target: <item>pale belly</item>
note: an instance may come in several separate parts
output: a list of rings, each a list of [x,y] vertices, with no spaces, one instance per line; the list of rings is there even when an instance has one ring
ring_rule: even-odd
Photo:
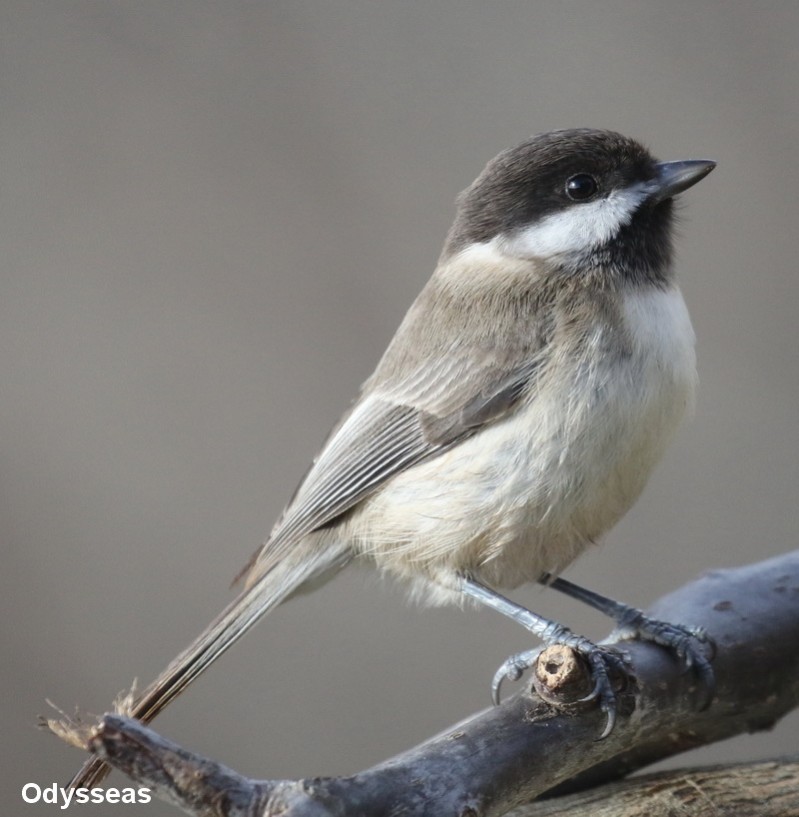
[[[414,593],[434,603],[454,601],[457,575],[464,571],[494,587],[513,587],[539,578],[545,572],[558,573],[621,518],[637,498],[692,399],[695,377],[693,337],[679,292],[675,291],[652,303],[633,302],[627,310],[631,329],[637,331],[635,353],[611,362],[601,358],[588,366],[565,367],[555,386],[534,395],[511,416],[487,428],[443,454],[397,475],[354,513],[347,527],[353,549],[393,574],[410,582]]]

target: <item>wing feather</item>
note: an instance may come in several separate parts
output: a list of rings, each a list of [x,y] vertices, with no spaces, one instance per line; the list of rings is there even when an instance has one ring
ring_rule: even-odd
[[[431,314],[431,299],[423,294],[411,309],[373,376],[366,384],[359,399],[331,433],[263,547],[255,555],[243,572],[252,581],[289,553],[304,536],[335,521],[395,475],[458,444],[489,423],[497,422],[533,393],[544,366],[547,349],[539,302],[526,304],[528,314],[514,324],[520,332],[512,338],[481,329],[476,337],[472,310],[461,309],[445,316]],[[432,320],[449,330],[429,333]],[[491,326],[508,325],[497,315]],[[444,298],[432,299],[440,310]]]
[[[305,477],[265,545],[257,552],[244,572],[250,572],[250,581],[281,559],[303,536],[334,521],[396,474],[455,445],[470,436],[487,423],[496,421],[509,412],[531,385],[539,366],[534,361],[486,386],[481,393],[466,400],[461,408],[441,417],[412,405],[399,404],[371,393],[359,400],[334,431]]]

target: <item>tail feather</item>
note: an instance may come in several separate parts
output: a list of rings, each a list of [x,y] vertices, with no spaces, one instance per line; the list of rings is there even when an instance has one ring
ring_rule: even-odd
[[[133,705],[124,713],[146,724],[151,721],[262,617],[300,589],[305,583],[334,572],[345,563],[347,557],[345,548],[326,543],[327,547],[315,549],[312,553],[305,552],[302,559],[293,556],[276,564],[253,580],[186,649],[181,652],[166,668],[136,699]],[[87,761],[67,786],[74,788],[98,786],[110,771],[110,767],[103,761],[95,757]]]

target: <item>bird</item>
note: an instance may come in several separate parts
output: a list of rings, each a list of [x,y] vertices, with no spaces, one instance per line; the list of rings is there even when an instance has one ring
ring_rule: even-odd
[[[507,598],[498,591],[540,581],[587,602],[635,630],[637,636],[670,647],[710,685],[714,674],[700,644],[707,637],[699,630],[649,619],[637,610],[567,582],[559,574],[618,521],[634,503],[693,400],[696,383],[695,336],[673,265],[674,199],[714,170],[712,160],[658,161],[641,142],[607,129],[575,128],[540,133],[497,155],[457,198],[455,218],[431,278],[414,301],[374,371],[329,436],[268,537],[242,572],[243,589],[219,616],[130,704],[128,714],[147,724],[270,610],[293,596],[313,590],[352,562],[368,563],[406,586],[411,597],[434,605],[475,603],[512,617],[547,644],[566,643],[587,661],[594,684],[592,694],[608,717],[604,737],[616,722],[616,694],[609,678],[621,662],[612,652]],[[109,769],[95,757],[69,783],[75,788],[97,785]],[[494,698],[503,677],[516,677],[530,665],[531,653],[519,653],[504,663],[493,682]]]

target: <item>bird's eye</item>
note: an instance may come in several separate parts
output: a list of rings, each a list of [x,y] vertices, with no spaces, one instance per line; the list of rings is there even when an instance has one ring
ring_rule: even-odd
[[[592,197],[598,191],[598,185],[596,179],[592,176],[588,174],[578,174],[569,178],[566,183],[565,190],[568,197],[575,201],[584,201]]]

